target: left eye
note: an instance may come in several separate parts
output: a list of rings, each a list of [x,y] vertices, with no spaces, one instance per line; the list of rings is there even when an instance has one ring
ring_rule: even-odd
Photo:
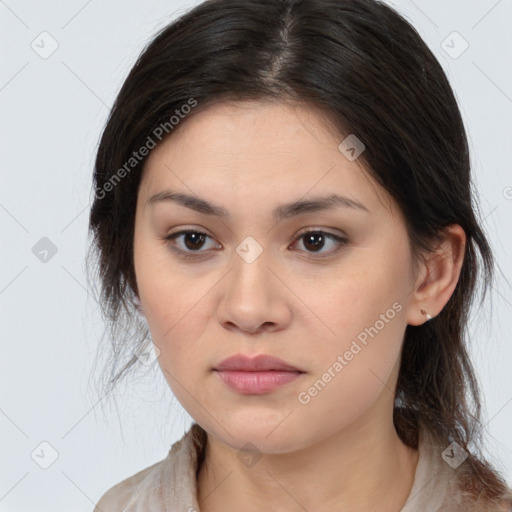
[[[325,245],[325,240],[331,240],[334,244],[335,247],[334,250],[323,252],[332,253],[337,252],[342,246],[347,244],[347,240],[344,238],[339,236],[332,233],[328,233],[320,230],[309,230],[311,231],[304,232],[297,237],[295,241],[303,240],[303,245],[312,247],[315,250],[306,252],[310,252],[317,253],[320,251],[316,249],[323,249]]]
[[[295,238],[293,245],[300,240],[304,240],[302,245],[313,249],[306,251],[314,254],[334,253],[348,243],[346,239],[337,235],[320,230],[312,230],[302,233]],[[198,249],[201,249],[206,239],[211,237],[205,233],[193,230],[185,230],[170,235],[165,238],[173,251],[186,257],[196,257],[192,253],[207,252]],[[320,252],[325,246],[326,240],[331,240],[335,246],[334,250]],[[184,240],[185,249],[177,247],[175,241],[183,236]]]

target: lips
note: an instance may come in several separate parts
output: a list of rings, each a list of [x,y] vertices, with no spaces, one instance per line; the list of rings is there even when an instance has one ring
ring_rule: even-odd
[[[214,370],[221,371],[234,371],[257,372],[274,371],[303,373],[301,370],[293,366],[278,358],[267,355],[260,355],[252,358],[241,354],[237,354],[224,360],[215,367]]]
[[[252,358],[240,354],[230,357],[224,360],[213,369],[225,384],[232,390],[245,395],[261,395],[269,393],[299,378],[305,372],[276,357],[265,355],[260,355]]]

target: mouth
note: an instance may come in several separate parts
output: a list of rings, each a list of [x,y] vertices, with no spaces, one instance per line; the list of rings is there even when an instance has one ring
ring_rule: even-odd
[[[260,355],[252,358],[239,354],[224,360],[215,367],[213,369],[227,386],[236,391],[242,394],[249,394],[258,395],[268,393],[286,384],[295,380],[305,373],[305,372],[290,364],[278,358],[266,355]]]
[[[242,354],[236,354],[236,355],[226,358],[215,367],[212,369],[219,371],[233,371],[256,372],[276,371],[287,372],[303,372],[300,369],[276,357],[262,354],[255,357],[249,357]]]

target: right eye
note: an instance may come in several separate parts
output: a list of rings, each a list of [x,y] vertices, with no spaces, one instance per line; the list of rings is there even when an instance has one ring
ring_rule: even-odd
[[[193,254],[194,252],[199,253],[208,252],[199,250],[204,244],[206,238],[211,238],[210,236],[202,232],[194,230],[183,230],[164,237],[168,242],[169,248],[181,256],[188,258],[199,257]],[[181,237],[184,237],[182,241],[184,244],[185,248],[181,248],[177,247],[175,241]],[[204,256],[198,256],[202,258]]]

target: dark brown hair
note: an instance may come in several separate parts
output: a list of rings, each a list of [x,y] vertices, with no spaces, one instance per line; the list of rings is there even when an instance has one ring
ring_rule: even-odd
[[[190,115],[210,104],[226,100],[290,100],[314,105],[339,129],[340,135],[355,134],[367,147],[359,158],[377,182],[389,192],[403,212],[415,260],[433,248],[444,228],[453,223],[463,227],[467,238],[464,261],[457,287],[443,310],[435,318],[419,326],[407,325],[396,392],[394,423],[400,437],[407,445],[417,448],[419,427],[425,428],[439,445],[446,446],[455,440],[470,453],[459,474],[461,486],[482,499],[498,499],[508,492],[504,481],[481,454],[482,432],[479,389],[466,346],[468,316],[476,294],[477,275],[483,278],[482,302],[493,279],[494,264],[491,249],[476,217],[477,208],[471,181],[468,142],[458,105],[444,71],[416,30],[393,9],[376,0],[210,0],[198,5],[165,27],[142,52],[117,96],[99,144],[94,171],[94,201],[90,214],[91,247],[101,287],[100,300],[105,316],[111,324],[111,369],[108,385],[112,387],[137,361],[134,352],[148,333],[139,321],[133,330],[129,322],[137,321],[132,300],[138,291],[133,261],[134,222],[138,188],[146,157],[140,155],[140,148],[158,143],[185,123],[188,110],[183,105],[199,105]]]

